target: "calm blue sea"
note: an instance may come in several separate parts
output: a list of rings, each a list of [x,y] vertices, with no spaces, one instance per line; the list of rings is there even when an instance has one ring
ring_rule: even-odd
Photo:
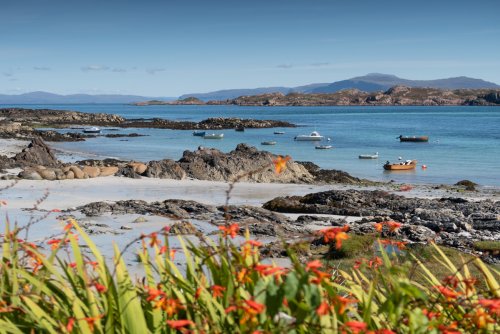
[[[35,105],[23,106],[29,108],[47,108],[119,114],[127,118],[149,118],[156,117],[177,120],[197,121],[210,117],[232,117],[285,120],[301,126],[297,128],[269,129],[246,129],[245,133],[224,129],[224,140],[208,140],[192,136],[192,131],[184,131],[153,129],[123,129],[120,133],[138,132],[149,136],[133,138],[98,138],[76,143],[54,143],[53,147],[74,152],[79,156],[88,156],[111,157],[140,160],[179,159],[184,150],[194,150],[200,145],[214,147],[226,152],[234,149],[237,144],[244,142],[277,154],[290,155],[296,160],[312,161],[322,167],[344,170],[355,176],[376,180],[415,183],[451,184],[463,179],[469,179],[486,186],[500,186],[500,107],[249,107],[227,106],[151,106],[143,107],[115,104],[90,104],[86,105]],[[316,143],[293,141],[294,135],[307,134],[316,129],[320,134],[331,138],[330,144],[335,148],[330,150],[315,150]],[[395,161],[399,158],[418,160],[419,166],[414,172],[387,172],[381,167],[386,160]],[[429,135],[431,140],[427,143],[401,143],[395,138],[399,135]],[[379,152],[379,160],[358,160],[358,154],[369,154]],[[276,146],[260,146],[261,141],[276,140]],[[273,135],[276,130],[286,131],[285,135]],[[423,164],[428,165],[426,170],[419,168]]]

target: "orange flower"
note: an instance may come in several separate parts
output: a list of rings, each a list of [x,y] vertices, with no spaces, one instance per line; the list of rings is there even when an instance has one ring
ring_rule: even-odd
[[[83,320],[87,322],[88,325],[91,332],[95,332],[94,331],[95,322],[104,316],[105,315],[98,315],[100,316],[92,317],[83,318]]]
[[[464,283],[466,290],[466,294],[469,294],[470,292],[474,292],[475,286],[477,283],[477,279],[472,277],[462,280],[463,284]]]
[[[355,299],[352,299],[340,296],[336,296],[334,302],[335,304],[338,308],[338,312],[340,315],[344,313],[348,305],[349,304],[353,304],[359,302]]]
[[[178,299],[173,299],[165,297],[163,297],[155,303],[155,308],[160,308],[164,310],[167,314],[168,317],[172,317],[175,314],[180,310],[184,308],[182,304],[180,303]]]
[[[49,212],[58,213],[62,211],[59,209],[53,209]]]
[[[237,306],[233,305],[230,306],[225,309],[225,313],[227,314],[237,310],[238,308]]]
[[[60,243],[61,243],[62,240],[60,239],[52,239],[46,242],[48,243],[46,244],[51,245],[51,250],[54,250],[58,248]]]
[[[149,246],[152,247],[156,245],[160,245],[161,243],[161,241],[159,240],[156,232],[152,233],[149,236],[150,239]]]
[[[242,268],[236,275],[237,281],[242,284],[253,282],[250,276],[247,268]]]
[[[246,304],[242,306],[242,307],[244,311],[242,318],[240,320],[240,324],[244,324],[250,321],[250,322],[254,323],[257,322],[257,315],[263,312],[265,308],[265,305],[259,303],[254,301],[255,300],[245,300],[244,303]]]
[[[221,297],[223,296],[223,291],[227,290],[225,289],[227,288],[218,285],[214,285],[209,288],[212,290],[212,294],[214,298]]]
[[[96,261],[88,261],[85,263],[91,265],[94,270],[95,270],[98,265],[98,262]]]
[[[258,264],[253,268],[263,276],[268,276],[273,275],[277,277],[277,278],[282,276],[282,275],[286,274],[287,270],[286,268],[277,266],[261,264]]]
[[[489,314],[484,311],[484,309],[480,308],[475,311],[475,312],[472,316],[472,320],[476,327],[480,329],[487,327],[488,323],[495,323],[495,320],[491,318]]]
[[[252,245],[250,246],[258,247],[262,246],[262,243],[258,241],[254,240],[249,240],[245,241],[245,244]]]
[[[460,296],[460,293],[450,289],[443,286],[436,286],[435,288],[439,290],[439,291],[447,300],[451,300],[455,299]]]
[[[500,315],[500,299],[482,299],[478,300],[478,303],[485,308],[486,308],[491,312],[497,314],[495,315]]]
[[[314,260],[307,263],[306,267],[306,271],[315,270],[316,268],[316,270],[322,267],[322,265],[321,261],[317,260]]]
[[[76,262],[72,262],[68,264],[68,267],[73,268],[74,268],[78,265],[77,264]]]
[[[313,271],[316,276],[316,277],[311,280],[311,283],[316,284],[320,284],[325,280],[329,279],[331,276],[331,274],[327,273],[317,270],[313,270]]]
[[[444,284],[452,287],[455,288],[458,286],[459,282],[458,277],[454,275],[452,276],[448,276],[443,279],[443,282]]]
[[[229,236],[234,239],[238,233],[240,228],[238,224],[237,223],[233,223],[227,227],[225,226],[219,226],[219,231],[220,229],[223,233],[223,237],[225,237]]]
[[[97,282],[96,281],[93,285],[99,293],[102,293],[106,292],[107,288],[103,285]]]
[[[363,322],[357,321],[349,321],[345,323],[345,326],[349,328],[350,329],[352,333],[359,333],[366,330],[367,326],[367,324]]]
[[[461,334],[463,333],[455,329],[457,329],[457,324],[455,321],[448,326],[442,324],[438,326],[438,328],[441,333],[442,334]]]
[[[340,232],[336,234],[335,239],[336,243],[335,244],[336,249],[340,249],[342,245],[342,241],[345,240],[346,240],[350,237],[344,232]]]
[[[381,264],[382,266],[383,262],[381,258],[377,256],[376,256],[368,262],[368,267],[371,268],[378,268]]]
[[[146,287],[148,294],[147,300],[148,302],[153,300],[161,296],[165,296],[165,293],[162,291],[158,289],[157,289]]]
[[[393,221],[389,221],[385,222],[389,228],[390,232],[396,232],[402,225],[403,224]]]
[[[433,320],[431,319],[436,318],[440,316],[442,314],[439,312],[433,312],[429,311],[426,309],[422,309],[422,313],[430,320]]]
[[[186,319],[187,320],[168,320],[166,321],[168,325],[169,326],[174,329],[178,330],[184,327],[191,326],[195,325],[194,324],[194,322]]]
[[[318,308],[317,307],[316,312],[319,316],[323,316],[328,314],[329,312],[330,307],[327,302],[322,302]]]
[[[383,224],[381,223],[374,223],[373,225],[377,232],[381,233],[383,230]]]
[[[291,158],[288,156],[285,157],[279,156],[277,158],[273,160],[273,162],[276,174],[280,174],[282,171],[286,169],[287,160],[288,162]]]
[[[344,240],[348,239],[348,235],[345,232],[349,231],[349,227],[350,226],[346,225],[342,228],[336,227],[320,230],[319,232],[323,234],[325,244],[326,243],[328,243],[335,240],[336,248],[340,249],[342,244],[342,240]]]
[[[75,319],[73,318],[69,318],[68,322],[66,326],[66,330],[71,333],[73,329],[75,321]]]

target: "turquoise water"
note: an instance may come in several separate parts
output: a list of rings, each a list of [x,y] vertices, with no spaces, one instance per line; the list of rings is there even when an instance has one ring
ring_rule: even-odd
[[[312,161],[324,168],[332,168],[346,171],[356,176],[376,180],[412,183],[439,183],[451,184],[463,179],[469,179],[487,186],[500,186],[500,107],[249,107],[227,106],[153,106],[143,107],[115,104],[93,105],[31,105],[23,107],[75,110],[86,112],[99,112],[119,114],[127,118],[148,118],[155,117],[182,120],[198,121],[210,117],[232,117],[285,120],[301,126],[297,128],[267,129],[248,129],[244,132],[237,132],[233,130],[215,131],[224,133],[224,140],[206,140],[191,135],[192,131],[185,131],[154,129],[124,129],[121,133],[136,132],[150,136],[133,138],[98,138],[76,143],[53,143],[54,147],[75,152],[92,153],[101,156],[140,160],[179,159],[184,150],[194,150],[200,145],[217,148],[226,152],[234,149],[237,144],[244,142],[275,153],[291,155],[294,159]],[[330,150],[315,150],[316,143],[294,141],[293,137],[300,134],[307,134],[316,129],[322,135],[333,139],[328,143],[335,147]],[[418,159],[419,165],[416,170],[404,172],[385,172],[382,167],[385,160],[396,161],[399,157],[406,159]],[[395,138],[399,135],[429,135],[429,143],[401,143]],[[371,154],[379,151],[379,160],[358,160],[358,154]],[[261,141],[276,140],[276,146],[260,146]],[[273,135],[276,130],[286,131],[285,135]],[[428,165],[426,170],[420,168],[421,164]]]

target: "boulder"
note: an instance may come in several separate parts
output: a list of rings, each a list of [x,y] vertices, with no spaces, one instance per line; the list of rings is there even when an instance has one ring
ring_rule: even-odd
[[[182,222],[177,222],[173,224],[170,228],[169,233],[174,234],[196,234],[200,231],[197,228],[190,223],[186,221],[180,221]]]
[[[149,177],[167,179],[175,179],[180,180],[186,178],[186,172],[181,168],[179,164],[174,161],[169,159],[157,161],[150,161],[147,166],[147,170],[146,171],[145,176]]]
[[[99,176],[100,174],[100,169],[99,167],[85,166],[82,169],[83,173],[87,174],[90,178],[94,178]]]
[[[143,163],[137,162],[132,162],[127,165],[130,167],[132,167],[133,171],[138,174],[141,175],[146,171],[147,167],[147,165]]]
[[[19,164],[23,166],[33,166],[40,165],[48,167],[57,167],[61,164],[56,158],[54,154],[48,146],[44,142],[40,137],[35,137],[31,142],[23,151],[15,155],[14,160]]]
[[[86,175],[79,167],[75,166],[70,166],[70,171],[72,171],[74,175],[74,178],[79,179],[84,179]]]
[[[27,169],[22,171],[21,171],[18,176],[23,179],[32,180],[43,180],[42,176],[36,171],[31,169]]]
[[[75,177],[75,175],[73,171],[69,170],[66,173],[65,171],[65,175],[66,179],[74,179]]]
[[[272,162],[277,156],[269,152],[259,150],[246,144],[238,144],[236,149],[226,154],[216,149],[200,148],[194,152],[188,151],[184,151],[182,158],[178,161],[179,165],[184,169],[188,177],[204,180],[225,181],[230,181],[238,178],[242,181],[265,182],[294,183],[309,183],[313,181],[313,176],[302,166],[290,160],[286,162],[286,169],[279,174],[275,172]],[[251,173],[258,170],[258,173]]]
[[[52,169],[42,169],[44,170],[39,170],[38,173],[43,179],[48,180],[56,180],[57,178],[57,177],[54,170]]]
[[[101,177],[114,175],[115,174],[119,171],[119,168],[117,167],[111,166],[113,167],[101,167],[100,170],[100,175]]]

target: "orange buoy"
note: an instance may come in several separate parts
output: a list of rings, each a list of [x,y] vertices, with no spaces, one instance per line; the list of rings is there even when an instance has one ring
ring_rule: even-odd
[[[427,166],[426,165],[422,165],[422,169],[427,169]]]

